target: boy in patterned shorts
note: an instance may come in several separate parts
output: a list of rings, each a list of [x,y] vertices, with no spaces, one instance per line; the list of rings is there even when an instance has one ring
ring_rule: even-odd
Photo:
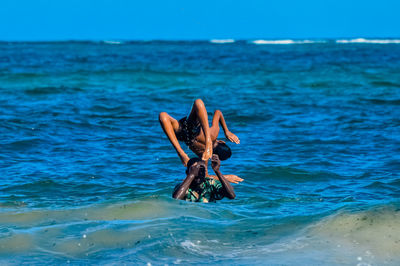
[[[206,177],[206,170],[205,172],[206,164],[199,158],[194,158],[190,159],[187,165],[186,176],[185,180],[180,184],[176,185],[172,197],[178,199],[195,202],[216,202],[216,200],[220,200],[226,196],[230,199],[234,199],[236,195],[235,194],[233,188],[220,171],[220,160],[218,154],[213,154],[212,159],[212,167],[219,180],[212,178]]]

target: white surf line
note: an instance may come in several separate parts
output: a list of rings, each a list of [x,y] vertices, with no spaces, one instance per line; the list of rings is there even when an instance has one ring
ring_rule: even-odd
[[[400,39],[369,39],[361,38],[357,38],[355,39],[340,39],[336,40],[336,43],[340,43],[344,44],[351,43],[358,43],[377,44],[400,44]]]

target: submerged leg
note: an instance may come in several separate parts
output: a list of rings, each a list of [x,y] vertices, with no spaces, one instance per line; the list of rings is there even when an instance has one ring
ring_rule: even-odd
[[[208,117],[206,109],[204,103],[201,99],[197,99],[194,103],[190,114],[189,115],[188,120],[191,121],[198,120],[200,123],[204,136],[205,150],[201,159],[204,161],[211,159],[212,155],[212,142],[210,134],[210,130],[208,122]]]
[[[179,122],[175,119],[170,116],[165,112],[161,112],[159,116],[159,120],[162,127],[169,140],[175,149],[183,164],[186,166],[189,159],[188,155],[184,152],[177,139],[176,134],[176,133],[179,129]]]

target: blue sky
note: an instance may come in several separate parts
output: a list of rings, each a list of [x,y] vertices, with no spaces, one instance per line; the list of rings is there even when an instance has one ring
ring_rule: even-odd
[[[351,37],[400,37],[400,0],[381,0],[377,1],[365,0],[273,0],[229,0],[144,0],[140,1],[132,0],[0,0],[0,40],[75,40],[150,39],[199,39],[232,38],[236,39],[326,38]]]

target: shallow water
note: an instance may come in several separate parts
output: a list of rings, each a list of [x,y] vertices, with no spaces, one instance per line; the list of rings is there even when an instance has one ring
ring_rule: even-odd
[[[231,264],[374,265],[381,264],[398,265],[400,261],[400,201],[400,132],[400,44],[342,43],[328,42],[281,45],[256,45],[250,42],[240,41],[226,44],[203,42],[128,42],[122,44],[94,42],[28,43],[0,43],[0,260],[1,264],[42,263],[109,264],[185,264],[210,263]],[[220,166],[223,173],[236,174],[246,180],[235,187],[236,200],[225,199],[215,204],[188,203],[171,199],[172,188],[184,177],[184,169],[158,123],[158,112],[166,111],[176,118],[186,115],[196,97],[204,100],[210,117],[217,108],[224,113],[228,126],[241,140],[241,145],[229,144],[234,155]]]

